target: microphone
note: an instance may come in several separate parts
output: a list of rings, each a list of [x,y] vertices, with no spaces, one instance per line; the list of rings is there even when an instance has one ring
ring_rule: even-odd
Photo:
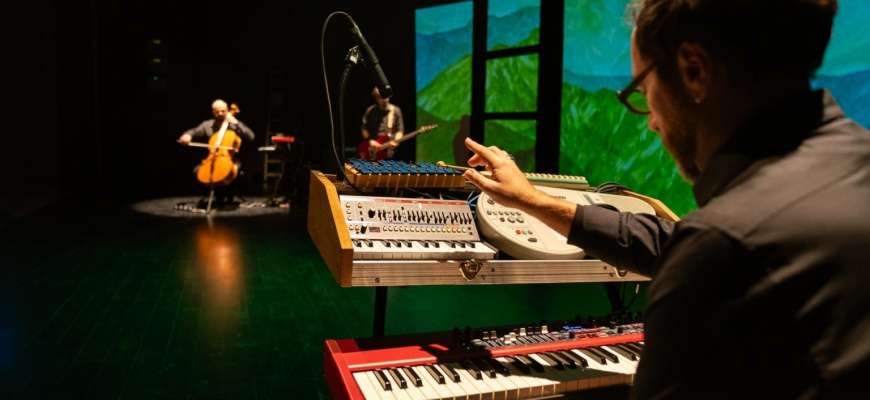
[[[377,57],[372,49],[363,36],[357,25],[349,15],[347,16],[352,26],[351,33],[358,45],[362,54],[361,58],[365,66],[369,73],[370,77],[377,87],[382,98],[388,98],[393,95],[393,91],[380,65]]]

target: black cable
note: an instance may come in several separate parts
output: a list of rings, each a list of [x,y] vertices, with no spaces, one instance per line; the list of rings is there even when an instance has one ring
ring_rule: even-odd
[[[428,193],[423,192],[415,190],[411,188],[406,188],[404,189],[417,194],[423,198],[430,198],[435,199],[436,197]]]
[[[345,85],[346,80],[357,61],[358,53],[355,54],[357,47],[355,46],[350,49],[346,58],[346,63],[340,84],[340,92],[339,115],[341,125],[340,129],[342,156],[340,156],[336,146],[336,136],[333,112],[325,64],[324,45],[326,28],[330,20],[336,15],[344,15],[351,24],[353,19],[346,13],[339,11],[329,15],[324,23],[321,34],[321,57],[324,81],[330,121],[330,128],[333,154],[337,165],[337,176],[359,193],[363,192],[349,181],[344,172],[344,166],[345,162],[343,157],[344,149],[343,110],[343,101]]]
[[[628,187],[615,182],[606,182],[597,186],[593,191],[599,193],[612,193],[624,191],[631,191]]]

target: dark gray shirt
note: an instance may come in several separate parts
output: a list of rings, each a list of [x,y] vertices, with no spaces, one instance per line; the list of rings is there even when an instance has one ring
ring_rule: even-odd
[[[197,126],[184,132],[184,134],[187,134],[191,135],[193,139],[204,139],[207,141],[214,133],[219,132],[223,121],[214,119],[209,119],[204,121]],[[241,121],[237,124],[229,124],[227,129],[233,131],[244,140],[253,141],[255,137],[254,132],[246,125]]]
[[[784,102],[736,134],[712,159],[693,187],[700,208],[676,223],[644,215],[623,214],[602,206],[578,207],[568,242],[584,248],[588,254],[612,265],[651,277],[644,317],[646,343],[631,393],[633,399],[672,398],[763,398],[806,399],[831,398],[865,392],[870,375],[870,132],[846,117],[828,90],[806,93]]]

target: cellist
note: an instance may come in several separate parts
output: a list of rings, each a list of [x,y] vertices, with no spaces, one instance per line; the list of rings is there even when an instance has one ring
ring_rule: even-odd
[[[227,103],[221,99],[216,99],[212,104],[212,114],[214,118],[205,120],[195,127],[184,132],[177,140],[180,144],[188,145],[193,141],[200,142],[208,142],[212,135],[220,133],[222,128],[233,132],[244,141],[252,142],[256,137],[252,129],[236,118],[234,110],[231,110]],[[215,199],[217,204],[233,202],[234,198],[236,183],[232,183],[228,185],[217,189]],[[195,177],[202,164],[195,166],[194,171]],[[237,168],[241,168],[240,163],[237,158],[235,160]],[[224,121],[228,125],[223,127]]]

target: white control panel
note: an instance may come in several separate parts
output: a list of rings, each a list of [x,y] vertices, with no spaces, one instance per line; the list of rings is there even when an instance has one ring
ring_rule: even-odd
[[[515,209],[501,206],[484,193],[477,199],[477,223],[481,235],[502,252],[518,259],[565,260],[583,259],[586,255],[582,248],[567,244],[567,239],[537,219]],[[609,204],[621,211],[637,213],[655,214],[654,209],[647,203],[637,198],[618,195],[550,187],[536,186],[541,191],[580,205],[589,205],[603,203]]]

